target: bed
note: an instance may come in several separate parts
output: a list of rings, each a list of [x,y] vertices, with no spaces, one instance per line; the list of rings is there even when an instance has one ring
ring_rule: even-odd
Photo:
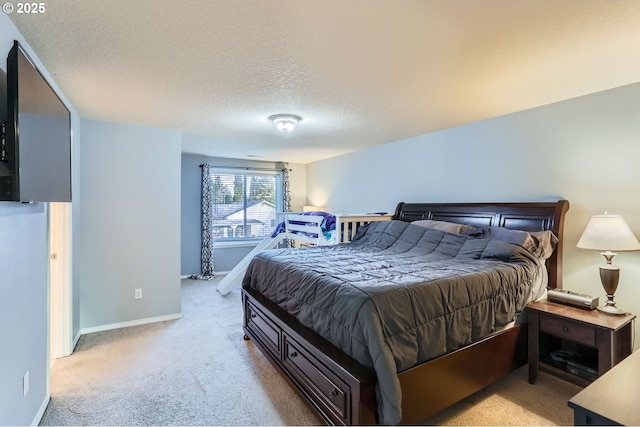
[[[414,424],[501,378],[526,362],[526,324],[520,314],[528,301],[524,296],[537,298],[541,293],[529,291],[533,282],[549,288],[561,288],[562,234],[564,217],[569,202],[561,200],[556,202],[516,203],[457,203],[451,204],[399,203],[391,221],[373,223],[362,228],[350,244],[316,248],[309,252],[268,252],[253,260],[243,280],[244,332],[327,424]],[[520,246],[480,236],[473,237],[434,230],[425,231],[411,222],[425,220],[461,224],[474,233],[478,230],[537,232],[549,230],[557,237],[556,249],[542,262]],[[442,302],[444,308],[435,310],[449,310],[451,304],[461,304],[445,317],[440,311],[428,316],[423,293],[436,288],[462,302]],[[453,332],[433,351],[431,342],[442,342],[441,334],[423,335],[420,329],[429,330],[434,323]],[[493,290],[506,274],[515,274],[520,282],[495,295]],[[389,288],[394,303],[409,295],[406,310],[383,299],[381,288]],[[454,294],[452,288],[481,296],[481,301],[467,304],[464,293]],[[369,264],[362,264],[344,251],[374,251],[362,256]],[[468,290],[471,276],[482,278],[479,292]],[[461,270],[463,276],[451,278],[437,276],[444,270]],[[440,266],[432,272],[422,267],[422,262],[435,262]],[[496,306],[504,306],[515,322],[502,321],[505,316]],[[359,308],[337,312],[333,307],[354,304]],[[499,271],[481,272],[479,264],[495,266]],[[423,282],[431,276],[436,284],[424,288]],[[333,263],[330,267],[320,267],[325,256]],[[488,307],[487,316],[475,309],[483,305]],[[275,287],[275,282],[288,278],[283,288]],[[346,319],[357,312],[354,327]],[[485,317],[492,318],[491,324],[485,325]],[[382,318],[389,312],[395,313],[391,318]],[[352,299],[343,299],[341,294],[349,294]],[[318,297],[319,304],[306,296]],[[440,303],[437,297],[428,306]],[[471,321],[477,314],[480,321]]]

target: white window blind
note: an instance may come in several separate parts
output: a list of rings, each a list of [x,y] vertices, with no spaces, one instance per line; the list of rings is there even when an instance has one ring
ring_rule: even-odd
[[[212,238],[215,243],[262,239],[271,234],[276,224],[276,212],[282,211],[282,174],[278,172],[269,172],[245,170],[240,171],[213,169],[211,173],[211,214]]]

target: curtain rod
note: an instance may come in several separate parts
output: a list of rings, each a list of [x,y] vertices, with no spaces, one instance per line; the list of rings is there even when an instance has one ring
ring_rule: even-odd
[[[223,166],[208,164],[209,166],[213,168],[224,169],[237,169],[244,170],[265,171],[280,171],[287,168],[259,168],[244,166]],[[206,166],[205,165],[205,164],[201,164],[200,167]],[[288,171],[292,171],[292,169],[288,169]]]

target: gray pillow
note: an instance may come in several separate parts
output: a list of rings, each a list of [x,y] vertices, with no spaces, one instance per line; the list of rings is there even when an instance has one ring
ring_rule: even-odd
[[[484,227],[482,228],[474,228],[469,230],[465,230],[463,234],[474,237],[500,240],[505,242],[519,245],[526,249],[540,260],[545,260],[549,258],[553,252],[558,241],[557,237],[550,231],[528,232],[520,230],[507,229],[503,227]]]

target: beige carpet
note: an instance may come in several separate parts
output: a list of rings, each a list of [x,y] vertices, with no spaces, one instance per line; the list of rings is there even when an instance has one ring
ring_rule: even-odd
[[[250,341],[243,340],[240,294],[238,289],[223,297],[215,289],[219,278],[212,281],[183,280],[183,319],[85,335],[81,338],[73,355],[57,361],[52,370],[51,387],[51,400],[40,425],[316,425],[320,422]],[[426,420],[423,424],[456,425],[572,425],[572,413],[565,403],[581,388],[541,373],[535,386],[527,383],[525,366],[503,380]]]
[[[424,424],[443,425],[522,426],[567,425],[573,425],[573,412],[567,405],[567,401],[581,390],[580,387],[544,373],[540,373],[535,385],[529,385],[528,380],[528,367],[524,366],[503,380],[480,391],[453,406],[442,411],[426,420]]]

